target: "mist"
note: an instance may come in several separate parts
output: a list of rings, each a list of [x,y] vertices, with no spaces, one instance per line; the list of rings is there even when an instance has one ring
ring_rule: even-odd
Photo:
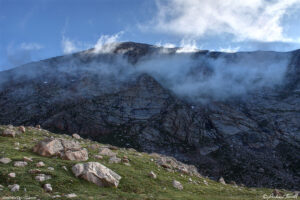
[[[114,43],[113,45],[107,45],[99,46],[95,49],[69,55],[54,59],[50,59],[25,65],[10,71],[11,76],[10,79],[16,82],[23,80],[32,80],[39,79],[46,90],[54,82],[59,82],[70,90],[57,91],[71,98],[75,95],[79,95],[86,96],[91,94],[96,96],[105,93],[110,93],[119,91],[135,80],[142,74],[148,74],[161,84],[165,88],[170,90],[179,97],[193,102],[224,101],[234,97],[240,97],[259,90],[266,89],[271,89],[284,83],[285,76],[291,57],[291,53],[262,52],[264,51],[233,53],[222,53],[205,51],[191,52],[186,52],[178,48],[162,48],[151,46],[149,51],[144,55],[136,55],[137,61],[133,63],[129,56],[134,47],[115,50],[119,46]],[[1,75],[1,82],[4,82],[4,75]]]

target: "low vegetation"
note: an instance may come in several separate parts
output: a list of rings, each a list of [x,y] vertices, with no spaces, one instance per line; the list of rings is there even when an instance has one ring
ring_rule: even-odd
[[[106,145],[85,139],[76,139],[66,135],[58,135],[38,128],[26,127],[25,133],[20,134],[15,137],[5,137],[0,135],[0,157],[10,158],[12,162],[5,164],[0,163],[0,185],[4,186],[0,190],[0,198],[18,197],[35,199],[67,199],[66,194],[74,193],[77,195],[73,199],[134,199],[138,200],[145,199],[182,199],[186,200],[199,199],[224,200],[229,199],[244,200],[263,199],[264,194],[270,195],[273,190],[261,188],[249,188],[227,184],[225,185],[205,178],[187,175],[177,172],[169,171],[156,164],[155,159],[151,154],[141,152],[137,152],[133,149],[115,148],[114,152],[121,158],[125,156],[129,159],[129,164],[119,163],[109,163],[109,157],[105,156],[101,159],[93,157],[99,153],[99,147]],[[32,152],[34,144],[46,137],[64,138],[70,140],[75,140],[79,141],[81,145],[87,149],[89,153],[89,160],[81,162],[77,161],[63,160],[58,157],[44,157]],[[76,163],[92,162],[91,161],[100,163],[111,169],[122,177],[117,188],[111,187],[101,187],[82,179],[75,177],[71,169]],[[50,175],[52,178],[43,182],[39,182],[35,180],[36,174],[29,173],[29,170],[37,168],[36,164],[41,161],[46,165],[38,168],[43,174]],[[14,161],[23,161],[25,157],[32,158],[33,162],[28,162],[28,165],[23,167],[14,167]],[[176,189],[172,184],[174,180],[178,181],[184,186],[182,190]],[[13,192],[7,187],[17,183],[20,187],[19,191]],[[47,193],[43,188],[45,184],[51,184],[53,190]],[[149,177],[151,171],[156,174],[157,178]],[[16,173],[15,178],[9,177],[8,173]],[[0,126],[0,133],[8,127],[6,126]],[[286,191],[282,191],[284,194],[289,193]]]

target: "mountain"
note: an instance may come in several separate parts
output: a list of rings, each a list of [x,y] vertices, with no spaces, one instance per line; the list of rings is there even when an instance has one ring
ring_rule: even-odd
[[[45,129],[58,133],[79,134],[83,137],[122,147],[130,147],[147,152],[154,152],[172,156],[183,162],[196,165],[202,175],[217,179],[222,176],[227,180],[250,186],[293,189],[300,189],[300,81],[300,51],[282,53],[278,52],[250,52],[226,53],[205,51],[185,52],[179,48],[165,48],[144,44],[127,42],[96,49],[92,49],[74,54],[57,57],[31,63],[0,73],[0,124],[27,125],[40,125]]]

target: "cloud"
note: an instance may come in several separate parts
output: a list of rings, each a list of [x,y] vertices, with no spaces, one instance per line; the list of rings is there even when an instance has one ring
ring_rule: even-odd
[[[77,47],[76,42],[71,40],[71,39],[68,38],[64,36],[63,37],[61,45],[62,43],[62,49],[64,54],[69,54],[75,52],[79,50],[79,47]]]
[[[120,40],[121,35],[125,32],[122,31],[118,33],[113,35],[102,35],[97,41],[97,42],[94,47],[94,53],[108,53],[114,50],[117,45],[117,41],[118,43]]]
[[[65,55],[66,54],[74,53],[75,52],[89,49],[94,48],[93,54],[94,53],[108,53],[112,51],[117,45],[120,40],[120,38],[123,33],[123,31],[113,35],[101,35],[95,44],[90,43],[85,41],[82,41],[71,39],[67,37],[63,34],[62,41],[61,40],[62,50]]]
[[[20,44],[20,48],[24,50],[39,50],[43,48],[44,48],[41,44],[35,43],[24,43],[24,42]]]
[[[225,48],[221,47],[218,51],[229,53],[234,53],[239,51],[240,49],[240,47],[232,47],[230,46]]]
[[[239,41],[250,40],[266,42],[272,42],[276,41],[287,42],[299,42],[299,38],[292,38],[284,34],[284,28],[281,21],[286,14],[290,14],[291,8],[300,5],[300,0],[253,0],[249,1],[231,0],[216,0],[212,1],[208,0],[157,0],[158,11],[149,28],[154,28],[155,31],[180,35],[186,37],[199,38],[210,35],[214,35],[229,34],[234,36],[235,40]]]

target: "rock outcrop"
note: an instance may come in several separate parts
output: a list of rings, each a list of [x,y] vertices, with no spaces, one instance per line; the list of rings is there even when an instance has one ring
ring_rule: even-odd
[[[72,171],[75,175],[76,177],[80,177],[101,187],[118,187],[121,176],[116,173],[110,169],[101,164],[97,162],[89,162],[87,163],[81,163],[77,164],[72,167]]]
[[[43,156],[58,156],[62,158],[62,159],[71,160],[84,161],[88,160],[88,153],[87,149],[81,147],[80,144],[73,141],[66,140],[62,139],[56,139],[48,138],[39,142],[33,149],[33,151]]]

